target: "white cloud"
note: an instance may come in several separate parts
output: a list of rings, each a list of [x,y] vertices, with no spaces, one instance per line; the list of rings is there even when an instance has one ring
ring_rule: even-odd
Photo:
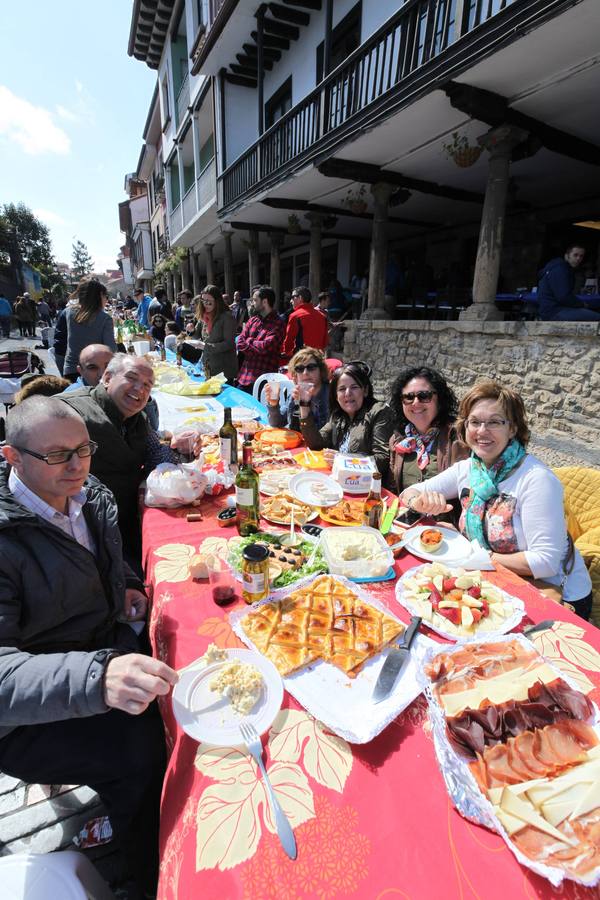
[[[78,122],[80,117],[70,110],[61,105],[56,105],[56,111],[59,117],[67,121],[72,122]]]
[[[42,220],[46,224],[52,226],[63,226],[67,225],[66,220],[56,213],[52,211],[41,208],[37,208],[33,210],[35,216]]]
[[[51,113],[46,109],[17,96],[4,86],[0,85],[0,135],[19,145],[27,155],[41,155],[47,153],[66,155],[70,152],[70,140],[67,134],[53,122]]]
[[[81,94],[83,91],[83,86],[82,82],[77,79],[75,81],[75,85],[77,92]]]

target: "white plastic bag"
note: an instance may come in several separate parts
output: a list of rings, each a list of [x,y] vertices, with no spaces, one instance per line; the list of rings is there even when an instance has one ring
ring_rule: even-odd
[[[156,467],[149,475],[147,479],[145,501],[147,506],[156,507],[173,508],[191,504],[199,500],[205,492],[208,482],[206,476],[202,474],[196,463],[178,465],[163,463]]]

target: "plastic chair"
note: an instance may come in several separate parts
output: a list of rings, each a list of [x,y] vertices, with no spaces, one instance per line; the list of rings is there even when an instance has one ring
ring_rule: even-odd
[[[93,865],[83,854],[73,851],[59,851],[54,853],[40,854],[30,853],[16,854],[0,858],[0,875],[2,900],[47,900],[52,897],[62,900],[115,900],[115,896]]]
[[[265,373],[257,378],[253,387],[253,397],[264,405],[263,397],[264,389],[269,382],[280,382],[280,393],[286,403],[289,399],[295,383],[286,376],[279,373]]]

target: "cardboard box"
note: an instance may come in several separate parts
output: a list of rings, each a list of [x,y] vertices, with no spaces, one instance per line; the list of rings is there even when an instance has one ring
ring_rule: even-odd
[[[338,453],[333,461],[332,476],[340,485],[345,492],[352,494],[366,494],[370,491],[372,475],[377,469],[375,459],[371,456],[366,456]]]

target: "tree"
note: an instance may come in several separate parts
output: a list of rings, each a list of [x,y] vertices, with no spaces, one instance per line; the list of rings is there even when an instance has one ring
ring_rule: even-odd
[[[10,252],[10,244],[24,262],[43,271],[52,271],[55,266],[52,249],[49,229],[38,219],[24,203],[9,203],[3,205],[0,215],[0,251]]]
[[[78,240],[73,244],[72,265],[72,274],[76,279],[80,279],[91,273],[93,269],[93,261],[86,246],[82,241]]]

